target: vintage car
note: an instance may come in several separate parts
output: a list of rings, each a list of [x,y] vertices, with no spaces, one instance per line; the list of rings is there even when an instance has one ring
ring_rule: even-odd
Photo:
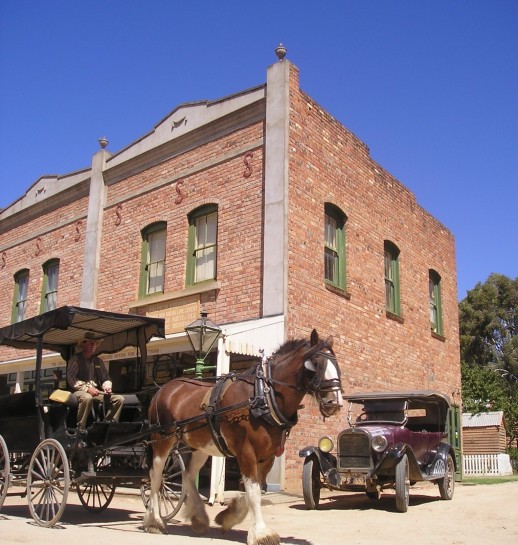
[[[311,446],[301,449],[298,456],[304,458],[303,475],[303,495],[307,509],[318,509],[321,489],[348,491],[364,491],[370,499],[379,499],[384,489],[395,489],[396,510],[400,512],[406,512],[409,504],[409,487],[419,481],[429,481],[437,484],[442,499],[449,500],[453,498],[456,464],[454,450],[448,442],[448,415],[450,404],[448,397],[440,393],[429,391],[391,392],[360,393],[344,397],[348,404],[348,428],[338,432],[335,451],[333,440],[329,437],[322,437],[317,446]]]

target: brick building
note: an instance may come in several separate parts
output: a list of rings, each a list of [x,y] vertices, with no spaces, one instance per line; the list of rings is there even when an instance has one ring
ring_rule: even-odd
[[[198,317],[202,305],[225,333],[212,357],[220,372],[249,366],[263,349],[268,356],[285,339],[307,337],[313,327],[323,335],[333,334],[345,391],[428,388],[450,394],[460,391],[460,376],[454,236],[418,204],[413,194],[372,159],[368,147],[299,88],[299,70],[285,58],[268,67],[266,84],[210,102],[196,102],[179,105],[147,134],[117,153],[109,153],[103,140],[89,168],[58,177],[41,177],[21,198],[0,212],[0,326],[64,304],[165,317],[167,338],[149,343],[149,362],[164,380],[193,363],[183,327]],[[316,405],[309,400],[288,440],[285,456],[276,464],[272,482],[287,490],[300,491],[302,465],[297,453],[302,446],[313,444],[322,433],[336,429],[344,415],[323,422]],[[0,347],[1,391],[30,388],[31,355]],[[129,354],[117,354],[109,362],[114,381],[122,390],[132,383]],[[57,355],[45,355],[44,372],[65,365]]]

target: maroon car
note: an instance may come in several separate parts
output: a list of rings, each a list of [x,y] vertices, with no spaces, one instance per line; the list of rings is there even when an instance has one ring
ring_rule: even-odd
[[[306,508],[318,509],[321,488],[348,491],[365,491],[370,498],[379,499],[384,489],[395,489],[397,511],[406,513],[409,503],[409,487],[419,481],[429,481],[437,484],[442,499],[449,500],[453,498],[456,465],[454,451],[448,441],[448,416],[450,402],[447,396],[433,391],[416,391],[412,392],[384,392],[356,394],[344,397],[349,403],[348,421],[350,427],[338,433],[335,451],[333,440],[327,436],[320,439],[318,445],[304,448],[298,454],[304,458],[303,477],[303,492]]]

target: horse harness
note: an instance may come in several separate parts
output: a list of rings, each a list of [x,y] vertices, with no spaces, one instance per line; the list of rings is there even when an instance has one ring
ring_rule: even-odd
[[[182,433],[182,427],[188,424],[205,419],[215,446],[225,457],[235,457],[228,447],[220,431],[222,415],[241,408],[248,407],[253,417],[261,418],[271,425],[283,428],[286,438],[289,434],[292,427],[296,425],[298,418],[297,412],[292,418],[285,417],[279,409],[275,397],[274,383],[300,391],[302,388],[272,378],[270,362],[272,358],[264,359],[248,372],[240,374],[233,372],[219,377],[201,403],[201,408],[206,411],[205,414],[175,422],[175,433]],[[236,380],[242,380],[249,383],[253,380],[254,396],[242,402],[228,406],[222,407],[221,402],[228,387]],[[313,394],[319,390],[323,382],[324,369],[316,364],[317,371],[305,390],[308,393]],[[334,357],[319,351],[316,346],[307,356],[313,361],[318,356],[324,356],[334,361]]]

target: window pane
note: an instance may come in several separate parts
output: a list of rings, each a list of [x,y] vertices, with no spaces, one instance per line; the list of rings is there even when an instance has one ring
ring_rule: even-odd
[[[59,266],[57,263],[51,265],[46,268],[46,285],[45,302],[46,308],[42,309],[45,311],[54,310],[57,306],[57,293],[59,270]]]
[[[195,276],[194,281],[198,282],[215,278],[216,266],[217,214],[213,213],[196,219],[195,224],[196,228],[195,235],[195,247],[194,251],[195,259]]]
[[[148,294],[160,292],[164,292],[165,251],[166,252],[166,230],[160,230],[148,234],[147,239],[148,244],[147,261],[147,271],[148,275],[147,290]]]
[[[29,276],[26,274],[18,277],[17,281],[18,295],[16,306],[17,308],[17,312],[16,321],[21,321],[25,319],[26,313],[27,302],[28,288],[28,284]]]
[[[395,271],[397,264],[395,257],[389,250],[385,250],[384,257],[385,281],[386,309],[393,313],[397,313],[396,289],[395,278],[396,278]]]

